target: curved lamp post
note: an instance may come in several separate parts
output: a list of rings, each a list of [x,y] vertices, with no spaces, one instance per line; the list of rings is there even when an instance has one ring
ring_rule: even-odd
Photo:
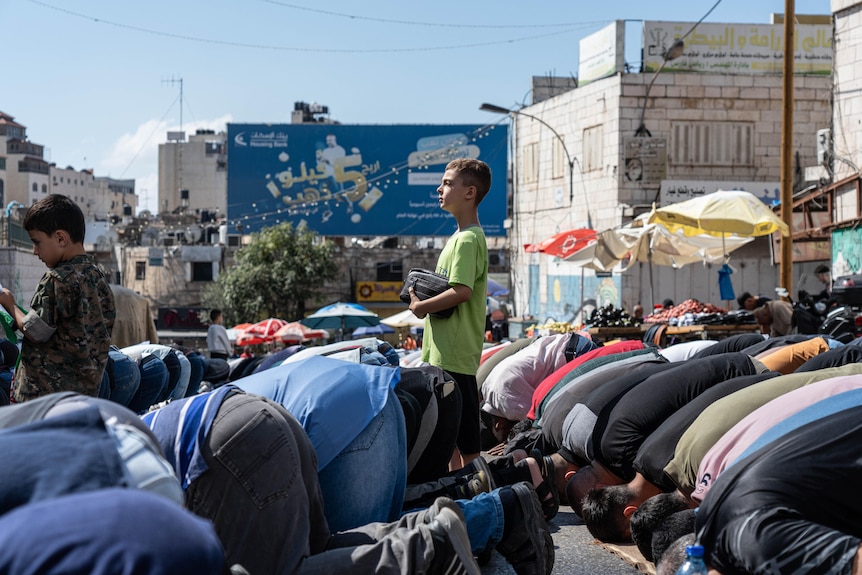
[[[570,207],[573,203],[573,198],[574,166],[577,159],[571,155],[562,136],[549,124],[540,118],[519,110],[510,109],[488,103],[484,103],[480,106],[480,110],[498,114],[515,115],[520,115],[534,120],[542,124],[550,130],[560,143],[565,154],[569,170],[569,185]],[[585,192],[584,199],[587,217],[587,227],[592,230],[592,222],[589,208],[588,199]]]
[[[651,89],[657,77],[664,67],[666,63],[678,58],[683,54],[685,47],[683,39],[678,39],[663,53],[663,59],[660,65],[653,75],[648,85],[644,98],[644,102],[640,112],[640,118],[638,127],[634,136],[646,136],[651,137],[651,133],[646,128],[644,124],[644,116]]]

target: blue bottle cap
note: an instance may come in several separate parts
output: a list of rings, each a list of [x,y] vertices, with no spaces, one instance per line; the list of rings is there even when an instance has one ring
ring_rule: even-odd
[[[700,545],[690,545],[686,547],[686,554],[693,557],[704,557],[704,547]]]

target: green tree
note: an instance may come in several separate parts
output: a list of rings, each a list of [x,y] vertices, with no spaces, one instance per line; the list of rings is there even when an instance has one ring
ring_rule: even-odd
[[[204,305],[224,309],[227,324],[243,321],[252,322],[272,317],[288,320],[297,320],[305,316],[306,303],[318,304],[322,286],[337,277],[338,269],[332,257],[332,244],[326,241],[316,242],[318,235],[305,229],[296,230],[290,223],[281,223],[251,235],[250,243],[235,253],[235,265],[221,274],[218,279],[203,295]]]

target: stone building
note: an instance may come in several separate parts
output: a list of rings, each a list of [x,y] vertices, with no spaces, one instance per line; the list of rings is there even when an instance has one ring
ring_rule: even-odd
[[[572,320],[592,306],[610,303],[630,309],[638,302],[650,310],[650,266],[641,263],[624,272],[603,275],[539,253],[525,253],[522,246],[535,243],[566,229],[589,227],[598,231],[620,226],[657,205],[720,189],[737,189],[740,182],[761,188],[759,196],[777,199],[781,171],[782,81],[781,73],[697,73],[659,68],[655,73],[617,73],[513,111],[511,171],[514,192],[512,224],[509,239],[512,283],[516,314],[531,314],[538,319]],[[833,80],[830,76],[797,75],[794,79],[794,120],[793,124],[794,190],[799,191],[813,183],[805,181],[804,167],[817,165],[817,131],[831,125]],[[721,305],[715,266],[690,265],[680,269],[653,267],[652,284],[656,302],[668,297],[678,302],[691,297]],[[761,238],[733,254],[731,261],[737,271],[732,277],[737,292],[771,293],[778,284],[778,267],[772,264],[770,240]],[[798,265],[797,274],[801,274],[814,263]]]

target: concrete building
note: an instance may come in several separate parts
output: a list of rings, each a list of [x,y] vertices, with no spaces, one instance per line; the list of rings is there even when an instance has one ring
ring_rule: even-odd
[[[166,143],[159,145],[159,172],[158,213],[182,213],[201,214],[206,211],[222,216],[226,213],[227,193],[227,161],[225,153],[225,133],[211,130],[198,130],[186,140],[184,132],[170,132]]]
[[[720,189],[737,189],[739,181],[762,187],[762,197],[778,197],[782,114],[782,78],[780,74],[693,73],[679,70],[651,73],[615,73],[513,112],[511,171],[514,192],[512,225],[509,238],[512,283],[516,315],[530,314],[538,320],[573,320],[593,306],[608,303],[630,309],[638,303],[651,310],[649,265],[638,264],[626,272],[602,276],[541,253],[524,253],[523,245],[537,243],[559,231],[590,226],[599,231],[622,225],[657,205]],[[805,188],[803,168],[816,165],[817,131],[831,125],[832,77],[799,75],[794,78],[793,154],[795,191]],[[678,303],[690,297],[720,305],[716,266],[691,265],[678,269],[654,267],[652,275],[653,298],[659,302],[669,297]],[[762,238],[734,253],[730,263],[737,269],[732,279],[737,292],[748,291],[770,294],[778,284],[778,267],[772,264],[770,240]]]
[[[97,202],[94,192],[95,188],[95,180],[92,170],[77,170],[71,166],[60,168],[51,163],[50,169],[51,193],[65,195],[78,204],[84,213],[85,218],[96,218]],[[106,214],[102,213],[102,219],[106,219]]]
[[[0,111],[0,155],[5,169],[0,172],[0,178],[3,182],[0,186],[0,199],[4,206],[13,201],[28,205],[49,194],[49,163],[44,160],[44,146],[30,142],[27,138],[26,127],[14,121],[14,117]]]
[[[108,219],[114,216],[121,218],[128,217],[137,212],[138,198],[135,189],[135,179],[119,179],[97,176],[94,180],[94,217],[99,218],[104,217]]]

